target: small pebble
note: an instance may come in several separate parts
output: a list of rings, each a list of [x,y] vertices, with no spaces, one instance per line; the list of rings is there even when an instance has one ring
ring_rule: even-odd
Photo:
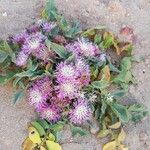
[[[5,12],[3,13],[2,14],[3,17],[7,17],[7,12]]]

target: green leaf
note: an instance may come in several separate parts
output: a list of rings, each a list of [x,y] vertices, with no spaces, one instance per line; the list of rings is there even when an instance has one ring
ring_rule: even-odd
[[[98,45],[99,45],[102,39],[100,35],[96,34],[94,38],[94,43]]]
[[[55,0],[48,0],[46,6],[45,11],[44,9],[43,17],[46,19],[50,19],[48,20],[55,21],[56,19],[56,17],[58,13],[55,2]]]
[[[66,59],[69,55],[69,54],[64,47],[65,46],[61,46],[61,45],[48,41],[51,43],[50,46],[53,51],[57,53],[55,54],[58,54],[61,58],[65,58]]]
[[[142,120],[142,119],[148,115],[148,112],[145,107],[141,104],[137,104],[139,103],[131,105],[128,107],[128,111],[130,112],[132,121],[134,122],[138,122]]]
[[[49,129],[49,124],[46,120],[42,119],[38,119],[36,120],[45,130]]]
[[[126,57],[122,59],[121,64],[121,70],[130,70],[131,68],[131,57]]]
[[[87,131],[82,129],[83,128],[77,127],[72,126],[71,128],[72,134],[72,136],[74,136],[78,134],[81,136],[83,136],[89,134]]]
[[[46,133],[44,129],[40,124],[40,123],[36,121],[33,121],[29,123],[38,131],[38,132],[41,138],[42,137],[45,135],[46,135]]]
[[[4,62],[4,59],[5,61],[8,56],[9,56],[7,52],[5,51],[1,51],[0,49],[0,63]]]
[[[104,80],[100,80],[102,81],[94,81],[91,83],[94,88],[97,89],[103,90],[104,89],[108,87],[109,86],[109,82]]]
[[[130,118],[129,119],[129,114],[127,108],[124,106],[120,104],[116,103],[112,103],[110,104],[109,104],[112,109],[114,112],[119,118],[122,122],[127,123],[128,122]]]
[[[20,101],[24,94],[24,91],[20,90],[21,91],[17,91],[14,96],[14,102],[13,100],[14,104],[15,104]]]
[[[126,93],[128,91],[124,90],[118,90],[111,93],[111,95],[115,98],[119,98],[123,97]]]
[[[105,29],[107,27],[103,26],[97,26],[92,28],[85,30],[87,31],[83,31],[81,35],[85,37],[89,37],[95,35],[96,33],[96,31]]]
[[[0,85],[4,85],[5,84],[14,78],[14,77],[16,73],[15,71],[7,71],[5,75],[5,76],[0,75]]]

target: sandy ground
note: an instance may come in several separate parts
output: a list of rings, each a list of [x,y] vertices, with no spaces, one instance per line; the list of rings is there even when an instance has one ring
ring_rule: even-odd
[[[68,19],[75,18],[79,19],[83,27],[89,26],[93,26],[101,24],[105,24],[109,30],[111,30],[118,34],[120,29],[123,25],[128,25],[134,28],[135,33],[137,36],[137,44],[136,42],[134,53],[136,57],[142,57],[145,59],[140,63],[134,65],[133,70],[135,77],[138,81],[138,85],[130,87],[131,100],[133,99],[139,102],[144,103],[147,108],[150,109],[150,103],[149,99],[150,95],[149,89],[150,89],[150,23],[150,0],[81,0],[57,0],[57,4],[59,9],[61,13],[65,15]],[[11,98],[12,100],[13,91],[10,85],[4,87],[0,87],[0,145],[0,150],[21,150],[21,144],[26,135],[26,123],[36,117],[33,110],[27,105],[25,100],[15,106],[12,103]],[[10,34],[16,33],[20,31],[32,22],[36,20],[39,16],[39,12],[46,1],[42,0],[0,0],[0,38],[6,38]],[[131,150],[150,150],[150,116],[147,119],[135,125],[131,124],[126,128],[128,135],[126,142],[130,149]],[[78,138],[69,143],[71,140],[71,135],[69,131],[65,131],[63,137],[64,142],[63,146],[63,150],[101,150],[101,141],[96,139],[92,136],[90,137]]]

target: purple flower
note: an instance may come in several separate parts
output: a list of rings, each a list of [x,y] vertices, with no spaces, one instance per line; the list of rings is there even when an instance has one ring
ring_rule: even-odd
[[[88,101],[83,99],[79,99],[74,103],[73,107],[74,108],[70,111],[69,116],[70,121],[75,124],[80,125],[91,119],[92,115],[92,112],[88,102],[86,102]]]
[[[29,36],[29,35],[25,29],[24,31],[20,33],[15,35],[13,38],[13,42],[20,44],[23,44],[25,41]]]
[[[37,81],[33,84],[36,85],[38,87],[42,94],[42,96],[44,99],[48,99],[52,94],[53,89],[52,86],[52,81],[48,78],[50,77],[45,76],[47,77],[44,77],[40,79],[36,80]]]
[[[59,110],[53,105],[49,106],[42,107],[42,108],[37,110],[39,113],[41,118],[44,119],[45,119],[52,123],[56,123],[60,118],[61,117],[60,114]]]
[[[88,41],[87,39],[81,38],[82,39],[77,39],[79,40],[75,42],[66,46],[66,48],[69,50],[67,51],[74,52],[72,53],[78,56],[92,57],[97,55],[101,52],[100,51],[97,45],[93,44],[93,43]]]
[[[77,81],[75,80],[65,80],[67,81],[64,80],[63,82],[59,83],[58,84],[55,89],[58,97],[61,99],[69,98],[70,99],[74,98],[77,93],[79,89],[79,86]]]
[[[27,62],[29,55],[24,53],[23,51],[20,51],[17,56],[15,63],[17,66],[23,66],[27,64]]]
[[[40,90],[37,86],[32,86],[34,87],[30,87],[28,91],[28,96],[29,104],[33,106],[37,109],[39,109],[43,108],[46,104],[46,100],[47,99],[43,98],[43,96]]]
[[[80,85],[83,86],[88,85],[90,81],[90,70],[89,66],[85,61],[85,60],[81,58],[77,58],[79,59],[76,59],[75,66],[76,64],[76,71],[77,69],[79,74],[78,78]]]
[[[78,73],[75,69],[75,66],[71,64],[67,64],[66,62],[62,62],[57,66],[56,71],[56,77],[58,82],[64,81],[69,79],[70,80],[75,79],[77,77]]]
[[[56,25],[56,23],[52,22],[53,23],[48,22],[44,22],[42,25],[43,30],[46,32],[50,32]]]
[[[40,109],[44,106],[48,104],[46,103],[48,98],[50,98],[52,95],[53,88],[52,87],[52,83],[50,79],[46,76],[47,77],[44,77],[35,81],[29,89],[28,91],[28,95],[29,103],[35,107],[36,109]]]
[[[27,30],[30,34],[39,32],[40,28],[41,27],[37,24],[33,24],[27,28]]]
[[[65,111],[65,108],[72,103],[72,100],[68,99],[70,98],[61,99],[56,96],[53,96],[50,101],[51,104],[57,106],[57,107],[60,111],[61,112]]]
[[[34,56],[38,59],[45,61],[43,62],[48,62],[50,57],[52,53],[50,52],[46,46],[42,45],[41,44],[41,48],[34,51],[33,51],[32,55],[33,53],[33,57]]]
[[[45,41],[45,36],[43,35],[39,32],[36,33],[32,34],[26,39],[26,40],[22,47],[22,49],[25,53],[29,54],[38,52],[38,50],[39,52],[41,48],[45,47],[45,45],[43,43],[44,39]]]

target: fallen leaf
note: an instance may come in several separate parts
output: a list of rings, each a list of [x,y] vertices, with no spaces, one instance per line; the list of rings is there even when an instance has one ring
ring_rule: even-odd
[[[34,150],[32,149],[36,147],[36,144],[35,144],[31,141],[29,137],[27,138],[26,138],[22,145],[22,150]]]
[[[41,142],[40,136],[38,132],[34,127],[30,126],[29,127],[28,129],[29,133],[29,137],[32,142],[36,144],[40,144]]]
[[[124,130],[122,128],[121,131],[118,136],[117,141],[120,143],[124,141],[126,137],[126,134]]]
[[[103,146],[103,150],[116,150],[117,146],[117,142],[116,141],[112,141],[112,142],[107,143]]]
[[[47,140],[46,143],[47,149],[50,150],[62,150],[61,146],[59,144],[52,141]]]
[[[116,129],[120,128],[121,124],[121,122],[116,122],[116,123],[109,126],[110,129]]]
[[[97,137],[99,138],[103,138],[107,136],[110,132],[110,131],[106,129],[107,130],[102,130],[98,133]]]
[[[104,78],[106,81],[110,81],[110,70],[108,65],[106,65],[103,69]]]

